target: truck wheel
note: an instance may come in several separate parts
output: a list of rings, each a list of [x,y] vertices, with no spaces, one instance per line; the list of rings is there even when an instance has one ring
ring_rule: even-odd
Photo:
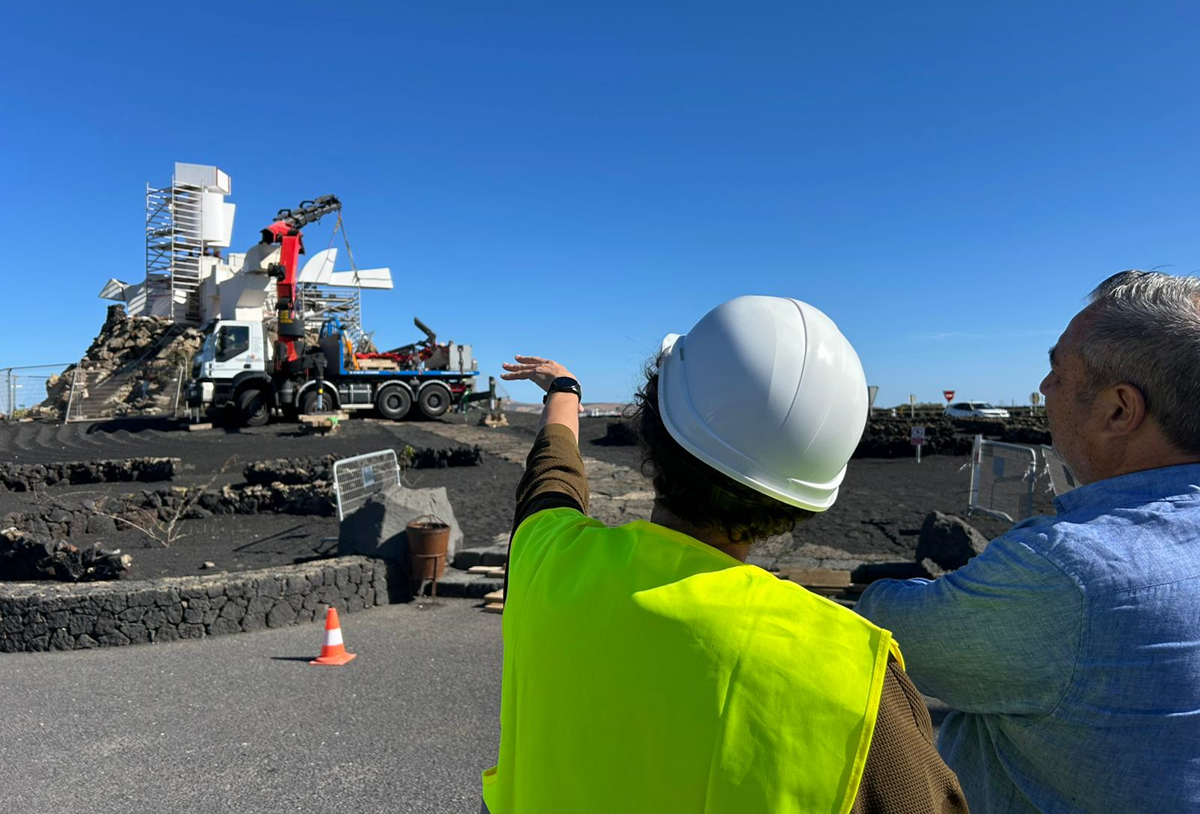
[[[266,425],[270,418],[270,406],[264,393],[258,389],[245,390],[239,397],[238,406],[241,420],[244,425],[250,427],[257,427]]]
[[[410,391],[405,386],[390,386],[382,389],[377,396],[376,405],[378,412],[385,418],[396,421],[403,419],[411,409],[412,403],[412,397]]]
[[[318,394],[315,388],[306,393],[303,397],[301,403],[301,409],[302,413],[310,415],[318,413]],[[322,395],[322,403],[320,411],[326,413],[335,411],[337,406],[335,397],[327,390]]]
[[[438,418],[447,412],[451,405],[451,394],[448,388],[440,384],[433,384],[427,386],[420,391],[418,402],[422,413],[429,418]]]

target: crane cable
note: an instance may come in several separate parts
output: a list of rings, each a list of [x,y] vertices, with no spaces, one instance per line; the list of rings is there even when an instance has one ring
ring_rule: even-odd
[[[361,283],[356,265],[348,238],[348,233],[345,229],[340,210],[337,215],[337,222],[335,226],[335,235],[340,227],[344,243],[354,276],[355,283],[361,287]]]
[[[345,228],[340,209],[337,214],[337,222],[335,226],[335,234],[340,227],[353,275],[354,282],[358,291],[359,325],[357,326],[362,338],[361,343],[366,351],[374,352],[375,348],[373,341],[373,332],[367,333],[361,325],[361,309],[362,285],[359,273],[348,237],[348,232]]]
[[[306,303],[304,295],[306,292],[306,286],[315,285],[318,283],[310,282],[303,282],[299,278],[301,270],[297,269],[297,292],[298,304],[301,314],[303,314]],[[327,244],[325,252],[332,248],[338,229],[341,224],[340,214],[339,212],[338,220]]]

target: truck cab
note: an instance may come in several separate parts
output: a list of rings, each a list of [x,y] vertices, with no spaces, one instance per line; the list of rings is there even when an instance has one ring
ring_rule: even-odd
[[[192,378],[188,385],[187,401],[190,407],[204,409],[232,404],[243,407],[236,399],[249,382],[269,382],[270,344],[265,341],[262,323],[253,321],[215,320],[204,327],[205,337],[202,347],[193,360]],[[269,416],[270,403],[265,406],[262,424]]]
[[[262,323],[246,321],[224,321],[218,320],[210,325],[202,347],[195,361],[200,365],[200,375],[196,378],[231,379],[244,371],[251,370],[265,373],[269,362],[267,345],[264,341]]]

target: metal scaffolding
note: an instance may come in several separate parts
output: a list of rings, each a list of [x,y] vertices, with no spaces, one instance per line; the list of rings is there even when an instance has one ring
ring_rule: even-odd
[[[173,322],[195,325],[202,319],[199,291],[202,280],[202,257],[216,249],[229,246],[233,217],[233,205],[223,202],[231,187],[229,176],[216,167],[177,163],[170,185],[162,188],[146,185],[146,281],[140,296],[145,298],[145,303],[130,303],[129,313],[169,317]]]

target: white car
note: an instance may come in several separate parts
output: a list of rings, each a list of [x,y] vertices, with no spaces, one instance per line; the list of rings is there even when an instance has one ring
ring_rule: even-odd
[[[944,415],[950,417],[1008,418],[1010,417],[1009,412],[1002,408],[998,408],[986,402],[959,402],[948,406],[944,411]]]

